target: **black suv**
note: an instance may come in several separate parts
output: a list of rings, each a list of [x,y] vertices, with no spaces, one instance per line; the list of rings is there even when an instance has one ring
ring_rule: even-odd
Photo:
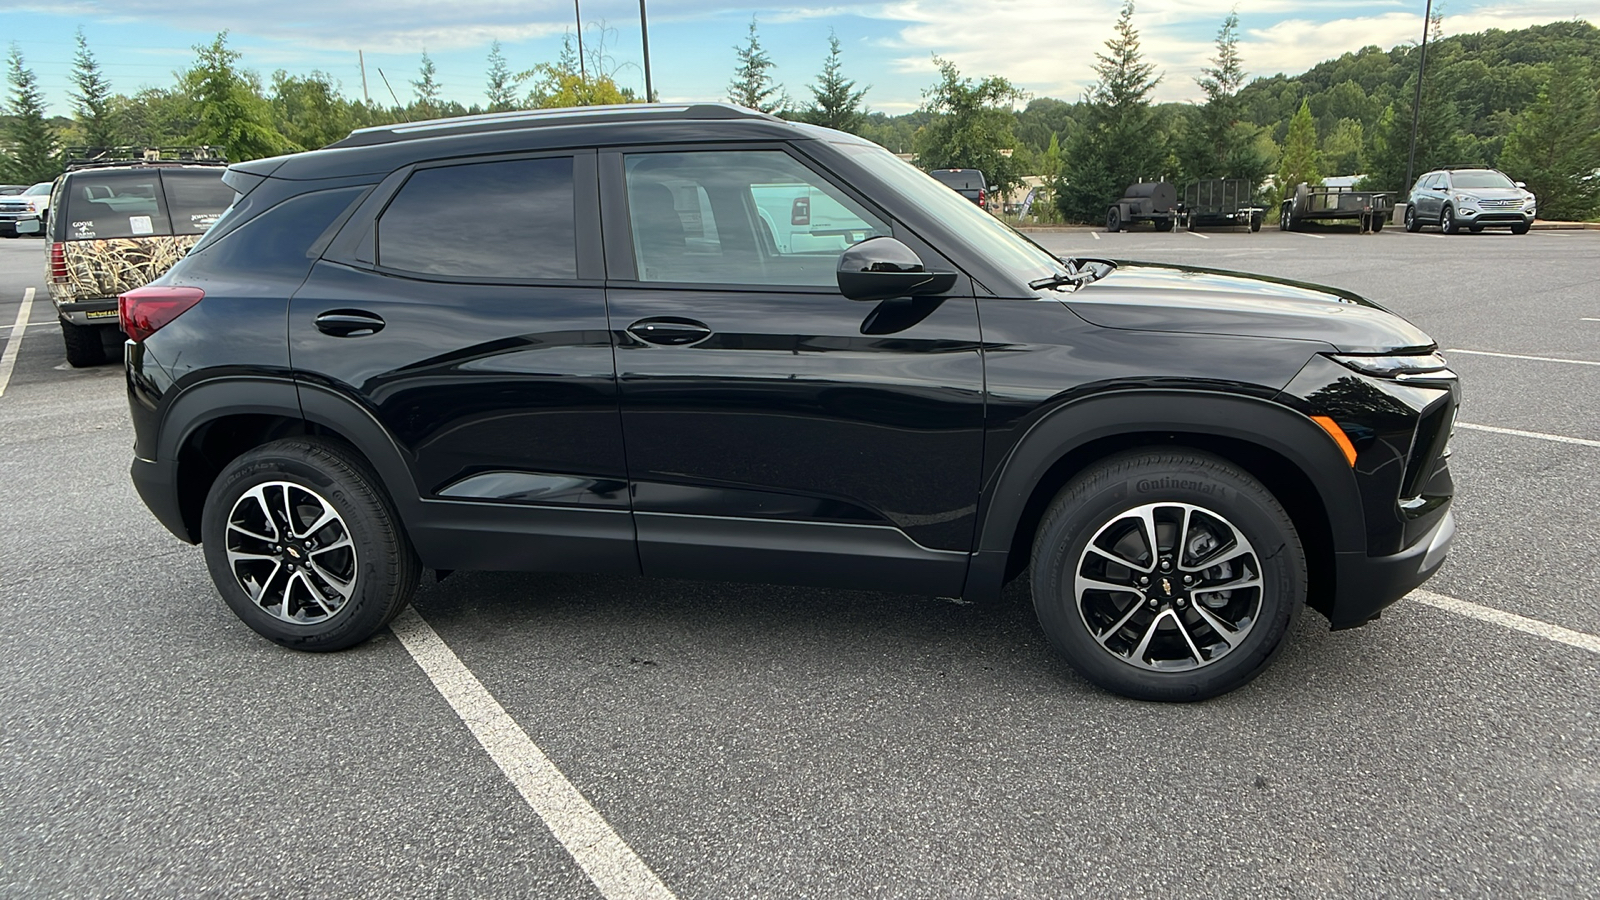
[[[233,165],[225,177],[240,199],[166,277],[121,297],[138,491],[161,522],[185,541],[199,542],[221,596],[256,631],[286,646],[318,651],[349,647],[381,629],[409,600],[422,568],[608,572],[849,587],[986,599],[1027,570],[1043,632],[1081,674],[1112,690],[1147,699],[1199,699],[1242,685],[1266,666],[1306,603],[1343,629],[1364,623],[1438,569],[1454,531],[1446,455],[1459,389],[1428,336],[1372,303],[1338,290],[1215,271],[1053,256],[880,147],[848,135],[720,105],[649,106],[496,115],[362,130],[322,151]],[[772,223],[800,198],[829,212],[803,241],[792,217],[777,241]]]

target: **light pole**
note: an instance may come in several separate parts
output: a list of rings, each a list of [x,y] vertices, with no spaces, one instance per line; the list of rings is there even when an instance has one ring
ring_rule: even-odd
[[[1413,108],[1413,117],[1405,182],[1401,187],[1408,192],[1411,187],[1415,160],[1423,82],[1425,67],[1428,35],[1431,25],[1431,0],[1427,0],[1424,21],[1424,28],[1421,41],[1419,65]]]
[[[655,96],[652,85],[646,9],[646,0],[639,0],[643,54],[643,63],[646,92],[646,102],[655,102]]]
[[[580,78],[585,82],[587,81],[584,57],[582,37],[581,14],[579,4],[579,0],[574,0],[575,18],[577,26],[577,37],[578,53],[580,68]]]

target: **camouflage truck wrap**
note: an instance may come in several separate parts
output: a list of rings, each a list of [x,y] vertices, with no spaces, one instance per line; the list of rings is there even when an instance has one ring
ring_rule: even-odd
[[[49,285],[50,296],[56,304],[115,297],[119,294],[147,284],[167,271],[199,241],[201,235],[193,234],[76,241],[65,242],[61,247],[65,266],[65,281],[58,282],[53,278]]]

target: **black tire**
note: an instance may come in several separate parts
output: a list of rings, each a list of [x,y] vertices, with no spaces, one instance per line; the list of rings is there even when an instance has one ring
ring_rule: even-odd
[[[1249,231],[1253,233],[1259,232],[1261,230],[1263,223],[1262,215],[1252,215],[1249,221]]]
[[[1460,227],[1454,216],[1453,208],[1447,203],[1441,210],[1440,219],[1440,228],[1443,233],[1452,235],[1460,233]]]
[[[1523,235],[1528,234],[1531,229],[1531,225],[1527,223],[1523,223],[1519,224],[1514,224],[1510,226],[1511,233],[1515,235]]]
[[[1106,231],[1114,233],[1119,232],[1123,229],[1120,212],[1118,207],[1113,206],[1108,209],[1106,224]]]
[[[354,453],[341,444],[317,438],[289,438],[262,445],[229,463],[211,486],[203,509],[201,531],[207,567],[223,600],[250,628],[279,645],[305,651],[334,651],[360,644],[382,628],[408,604],[417,586],[421,566],[378,476]],[[326,526],[297,535],[296,526],[308,529],[327,514],[335,516]],[[257,585],[260,602],[247,593],[246,579]],[[298,521],[292,523],[278,510],[293,508]],[[230,560],[232,550],[251,558]],[[312,602],[312,591],[323,599]]]
[[[1481,234],[1486,226],[1480,224],[1470,225],[1468,229],[1472,234]]]
[[[103,335],[104,326],[79,325],[60,319],[67,360],[70,365],[76,368],[81,368],[105,364],[108,358],[104,345]]]
[[[1151,448],[1118,455],[1094,465],[1067,484],[1051,504],[1037,532],[1032,555],[1032,585],[1035,608],[1047,638],[1077,672],[1104,689],[1139,700],[1199,701],[1236,689],[1259,675],[1282,648],[1284,638],[1307,598],[1307,568],[1302,544],[1286,511],[1261,483],[1220,457],[1196,451]],[[1193,548],[1202,533],[1233,535],[1232,544],[1219,541],[1200,551],[1199,559],[1179,553],[1169,570],[1152,558],[1148,577],[1132,566],[1120,568],[1132,585],[1140,577],[1151,585],[1119,593],[1077,588],[1077,577],[1098,564],[1103,572],[1084,576],[1121,584],[1112,555],[1088,548],[1091,540],[1108,541],[1137,511],[1152,505],[1160,558],[1179,543]],[[1191,593],[1179,577],[1198,577],[1196,584],[1224,584],[1250,580],[1252,564],[1258,585]],[[1179,652],[1192,666],[1183,669],[1176,659],[1164,668],[1156,653]],[[1239,637],[1232,643],[1208,621],[1238,626]],[[1149,548],[1145,525],[1136,525],[1139,546]],[[1123,654],[1110,645],[1127,646],[1137,635],[1142,643]],[[1110,549],[1124,553],[1129,531]],[[1087,620],[1107,622],[1097,637]],[[1191,531],[1174,537],[1181,526]]]
[[[1415,204],[1408,204],[1404,216],[1404,229],[1409,233],[1415,233],[1419,232],[1421,228],[1421,224],[1416,214],[1415,208]]]
[[[1381,212],[1374,212],[1371,217],[1371,225],[1370,229],[1372,233],[1376,233],[1381,232],[1385,224],[1386,216]]]

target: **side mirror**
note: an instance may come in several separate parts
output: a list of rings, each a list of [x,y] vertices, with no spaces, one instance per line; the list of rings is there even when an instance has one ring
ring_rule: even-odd
[[[956,273],[930,273],[916,254],[902,242],[890,237],[874,237],[849,247],[840,255],[836,274],[839,291],[848,299],[862,301],[879,301],[901,297],[941,294],[955,285]]]
[[[1517,181],[1513,183],[1517,188],[1522,189],[1526,189],[1527,186],[1525,182],[1521,181]]]
[[[1445,185],[1435,185],[1432,189],[1439,192],[1446,193],[1449,191],[1449,187]]]

